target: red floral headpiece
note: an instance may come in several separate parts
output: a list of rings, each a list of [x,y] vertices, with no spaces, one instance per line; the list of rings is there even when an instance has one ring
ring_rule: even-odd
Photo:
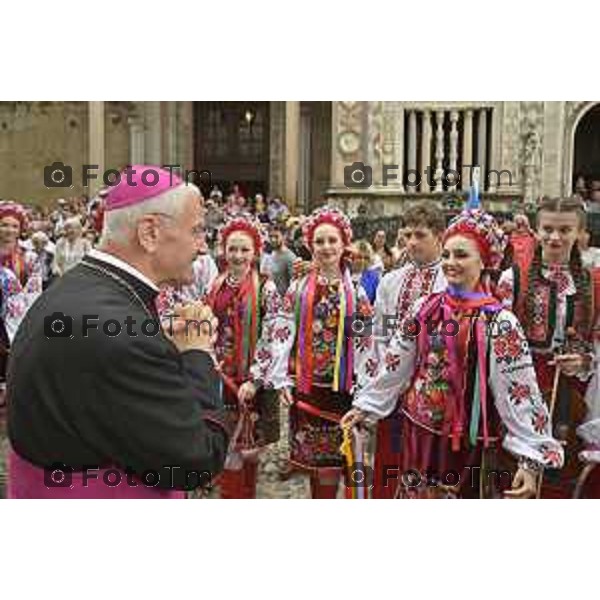
[[[245,214],[242,216],[236,216],[227,221],[221,229],[219,233],[220,242],[224,250],[228,237],[235,232],[242,232],[248,234],[252,239],[256,253],[260,253],[264,245],[264,235],[260,223],[249,214]]]
[[[451,221],[444,235],[443,242],[456,235],[461,235],[472,239],[478,246],[484,266],[488,268],[497,269],[500,265],[504,256],[508,240],[506,235],[492,215],[479,209],[473,209],[464,211]]]
[[[347,216],[337,208],[329,207],[323,207],[314,211],[306,221],[302,229],[304,237],[305,243],[312,251],[314,234],[317,227],[324,224],[329,224],[334,226],[340,231],[344,245],[348,245],[352,240],[352,228],[351,223]]]
[[[22,231],[27,228],[29,221],[27,213],[23,206],[15,202],[9,201],[0,201],[0,219],[8,216],[13,217],[18,220]]]

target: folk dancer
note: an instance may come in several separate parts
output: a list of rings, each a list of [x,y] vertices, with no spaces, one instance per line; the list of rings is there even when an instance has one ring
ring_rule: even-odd
[[[468,209],[451,222],[443,238],[442,267],[449,285],[444,292],[433,294],[414,305],[411,318],[396,331],[382,359],[367,366],[372,378],[357,392],[352,409],[342,422],[347,427],[361,421],[385,418],[399,403],[402,416],[402,464],[399,472],[387,474],[399,478],[398,497],[474,497],[491,494],[487,471],[493,463],[502,436],[505,449],[520,461],[511,489],[504,490],[507,497],[534,497],[539,474],[544,467],[560,468],[563,461],[563,448],[551,435],[548,411],[539,391],[526,339],[516,317],[501,305],[491,293],[488,271],[498,269],[506,247],[506,237],[492,217],[478,209]]]
[[[349,219],[336,208],[324,207],[314,211],[303,226],[304,243],[310,248],[314,261],[309,273],[293,280],[284,299],[284,325],[275,332],[277,360],[271,367],[277,370],[272,377],[278,381],[283,401],[290,404],[289,437],[291,465],[309,475],[312,498],[336,498],[344,463],[340,448],[343,438],[339,422],[344,413],[350,408],[355,375],[369,351],[371,336],[361,335],[363,320],[371,317],[370,303],[362,287],[355,288],[345,258],[345,252],[352,239],[352,231]]]
[[[23,249],[19,243],[20,236],[28,228],[29,222],[26,211],[20,204],[9,201],[1,201],[0,206],[0,362],[0,411],[5,405],[6,376],[7,362],[13,337],[20,322],[29,307],[42,291],[42,274],[35,253]]]
[[[409,260],[403,265],[384,276],[378,288],[375,304],[374,329],[374,358],[378,359],[382,357],[397,325],[410,315],[416,301],[431,293],[443,291],[447,284],[441,268],[441,239],[446,227],[446,221],[442,211],[432,206],[416,206],[409,209],[405,215],[402,233]],[[400,441],[401,429],[399,415],[393,412],[390,416],[378,422],[376,433],[376,444],[374,465],[373,498],[392,498],[395,492],[395,485],[387,485],[383,477],[385,467],[399,466],[401,445]]]
[[[228,422],[235,431],[225,469],[219,480],[221,498],[256,498],[258,451],[279,440],[279,404],[275,388],[278,382],[266,375],[275,357],[272,348],[272,337],[281,315],[281,299],[273,280],[259,274],[257,267],[263,247],[263,238],[260,224],[249,215],[238,215],[225,224],[219,235],[226,267],[210,287],[205,300],[218,319],[216,354],[224,378],[223,395]]]
[[[517,254],[514,266],[501,275],[497,292],[505,305],[513,310],[522,324],[531,350],[539,385],[546,400],[549,404],[554,390],[554,434],[566,446],[566,462],[564,470],[545,473],[541,497],[554,498],[570,498],[574,491],[575,483],[583,465],[577,456],[585,448],[576,431],[585,418],[586,406],[584,400],[587,384],[593,371],[593,349],[590,336],[593,310],[593,297],[590,273],[583,267],[577,239],[586,224],[586,217],[582,201],[576,198],[544,198],[538,203],[536,217],[537,235],[539,240],[529,263]],[[600,497],[600,479],[595,484],[594,497]]]

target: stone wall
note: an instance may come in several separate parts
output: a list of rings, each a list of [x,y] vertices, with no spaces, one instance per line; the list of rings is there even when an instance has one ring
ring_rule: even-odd
[[[80,195],[88,191],[82,187],[82,165],[88,163],[88,108],[86,102],[24,102],[20,103],[2,102],[0,106],[0,198],[11,198],[21,201],[38,203],[64,197]],[[127,164],[129,159],[128,103],[105,102],[105,168],[119,168]],[[72,168],[72,188],[46,187],[44,181],[44,167],[59,161]]]
[[[421,106],[433,116],[439,112],[486,106],[493,110],[491,139],[492,168],[510,170],[514,180],[512,185],[502,185],[487,197],[492,202],[513,202],[516,197],[529,203],[542,194],[556,195],[569,193],[572,188],[572,173],[574,133],[580,118],[596,103],[587,101],[565,102],[416,102],[312,102],[310,192],[314,199],[327,183],[326,196],[352,207],[369,200],[373,214],[391,214],[401,211],[404,204],[429,196],[413,189],[405,191],[400,182],[391,182],[384,188],[380,182],[381,163],[402,164],[405,154],[404,114]],[[0,102],[0,197],[28,201],[44,201],[87,192],[81,187],[81,165],[89,161],[88,102]],[[104,147],[106,168],[119,168],[131,161],[174,162],[192,168],[195,130],[191,102],[108,102],[104,103],[105,134]],[[272,102],[270,110],[270,189],[272,193],[284,194],[289,160],[286,135],[286,102]],[[348,190],[343,183],[344,167],[355,161],[373,165],[374,185],[368,190]],[[73,189],[46,188],[43,179],[44,166],[59,160],[73,167]],[[441,134],[434,120],[434,129],[428,133],[435,148]]]
[[[76,186],[71,190],[55,188],[49,189],[45,187],[43,176],[45,166],[57,161],[73,166],[74,172],[81,172],[81,166],[85,161],[87,150],[87,107],[85,102],[27,102],[19,103],[1,102],[0,107],[0,198],[11,198],[22,201],[40,201],[53,199],[68,195],[74,195],[82,192],[81,186]]]

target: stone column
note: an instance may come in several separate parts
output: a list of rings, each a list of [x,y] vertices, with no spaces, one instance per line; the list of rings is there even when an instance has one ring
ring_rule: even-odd
[[[444,132],[443,127],[445,114],[443,110],[436,111],[436,147],[435,151],[436,163],[436,167],[435,176],[436,180],[435,191],[439,193],[443,192],[443,170],[444,148]]]
[[[312,151],[311,142],[311,128],[313,116],[309,107],[305,107],[300,111],[299,156],[298,189],[297,200],[305,213],[306,211],[310,197],[311,165],[311,155]]]
[[[565,123],[565,112],[564,107],[565,103],[561,101],[548,101],[543,103],[545,115],[544,122],[543,173],[541,195],[558,196],[562,194],[561,177],[563,170],[563,160],[568,160],[567,154],[563,146]],[[569,167],[573,170],[573,164]]]
[[[478,150],[477,163],[481,168],[480,174],[481,192],[488,190],[487,189],[487,166],[486,161],[487,139],[487,110],[484,108],[479,111],[478,126]]]
[[[408,164],[408,171],[415,171],[417,167],[417,133],[416,112],[410,109],[408,121],[408,152],[407,156]],[[412,182],[413,180],[413,187],[416,178],[413,172]]]
[[[145,103],[145,148],[146,164],[155,165],[159,166],[163,164],[162,155],[162,137],[161,102],[151,101]]]
[[[88,196],[93,196],[103,185],[103,176],[105,168],[105,126],[104,101],[88,101],[88,140],[89,144],[88,149],[89,164],[98,165],[97,178],[90,180],[87,192]]]
[[[300,101],[285,101],[285,108],[285,201],[291,209],[296,206],[298,200],[299,166],[300,140],[299,142],[300,124]]]
[[[432,133],[431,122],[431,114],[429,110],[424,110],[422,119],[422,140],[420,168],[419,174],[421,179],[421,183],[419,187],[419,191],[424,192],[431,192],[430,187],[426,176],[425,169],[430,166],[431,158],[431,137]],[[415,129],[415,153],[416,151],[416,127]]]
[[[195,129],[196,125],[194,119],[194,103],[190,101],[178,102],[177,135],[177,157],[185,170],[195,170],[202,171],[205,165],[195,165],[195,148],[196,136],[201,136],[202,132]]]
[[[284,165],[285,143],[285,102],[279,101],[270,102],[269,112],[270,116],[269,147],[269,189],[268,191],[271,196],[284,196]]]
[[[176,164],[181,165],[181,159],[178,154],[178,111],[177,102],[173,101],[164,102],[164,108],[162,118],[162,154],[165,164]]]
[[[396,175],[395,179],[390,179],[387,183],[386,188],[388,192],[404,193],[403,183],[404,175],[404,110],[400,102],[383,102],[383,125],[382,129],[383,135],[382,155],[383,163],[387,165],[397,165],[397,171],[391,170],[389,175]]]
[[[498,125],[501,130],[499,149],[500,157],[500,166],[502,170],[507,169],[510,173],[510,178],[504,176],[497,191],[501,193],[521,194],[522,176],[520,169],[520,163],[522,150],[520,132],[520,102],[502,102],[502,117]]]
[[[467,190],[470,188],[473,159],[473,111],[469,109],[464,112],[463,137],[463,144],[462,163],[463,167],[461,177],[461,190]]]
[[[128,118],[130,145],[130,154],[129,159],[131,164],[143,164],[145,160],[145,143],[144,120],[144,102],[136,103],[135,109]]]
[[[456,172],[457,168],[458,150],[458,134],[457,125],[459,113],[454,110],[450,112],[451,131],[450,129],[449,169]],[[456,185],[450,185],[447,191],[456,191],[457,187]]]
[[[501,124],[503,116],[503,102],[495,102],[491,112],[491,128],[490,151],[490,160],[488,166],[488,171],[495,170],[501,172],[503,168],[500,162],[501,156]],[[499,187],[503,186],[504,180],[508,181],[509,177],[505,174],[497,175],[492,173],[488,179],[489,193],[496,193]]]

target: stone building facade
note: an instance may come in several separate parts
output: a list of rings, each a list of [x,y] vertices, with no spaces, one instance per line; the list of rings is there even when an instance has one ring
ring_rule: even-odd
[[[226,186],[236,180],[250,192],[260,191],[283,196],[299,210],[309,210],[316,202],[335,201],[352,212],[361,204],[367,204],[373,216],[400,213],[407,203],[428,199],[443,203],[464,195],[471,184],[472,164],[480,165],[483,197],[491,208],[502,210],[530,202],[542,194],[557,195],[572,193],[577,175],[600,182],[600,101],[397,102],[383,101],[335,102],[107,102],[0,102],[0,197],[36,202],[96,191],[103,171],[137,163],[176,164],[187,170],[210,171],[213,182]],[[43,168],[59,161],[73,168],[72,188],[46,187]],[[359,162],[370,168],[371,186],[347,187],[349,168]],[[100,178],[83,187],[81,173],[83,164],[97,164]],[[424,175],[429,167],[430,181]]]

